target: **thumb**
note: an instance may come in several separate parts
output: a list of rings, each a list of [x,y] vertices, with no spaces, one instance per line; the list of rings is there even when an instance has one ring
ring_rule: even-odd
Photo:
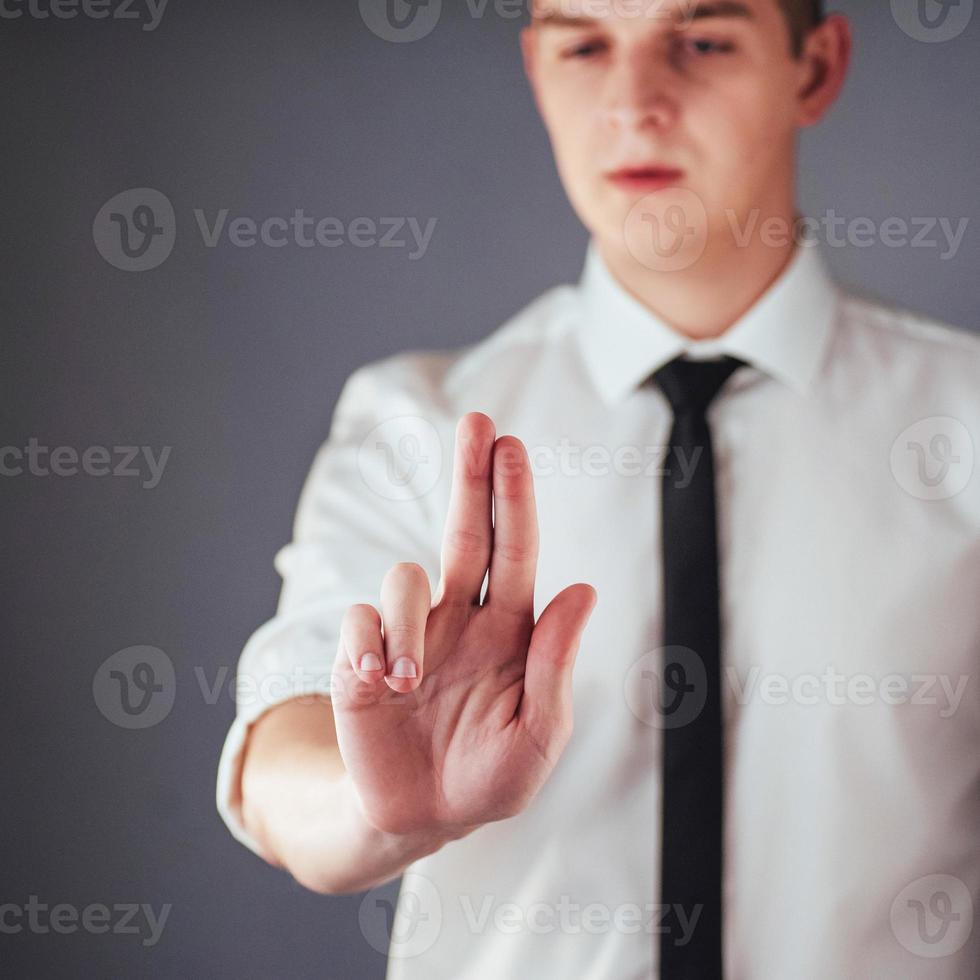
[[[589,584],[579,583],[568,587],[554,597],[541,614],[531,634],[525,671],[524,691],[520,709],[520,719],[538,745],[546,746],[553,742],[556,732],[569,728],[572,720],[572,674],[581,636],[597,600],[596,590]]]

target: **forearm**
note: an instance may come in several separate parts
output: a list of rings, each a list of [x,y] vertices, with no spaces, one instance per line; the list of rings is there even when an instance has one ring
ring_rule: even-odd
[[[410,863],[441,848],[450,839],[423,834],[395,835],[380,831],[365,820],[357,794],[336,745],[330,703],[321,698],[313,702],[294,700],[271,710],[253,727],[246,748],[242,776],[242,812],[246,827],[259,844],[269,862],[286,869],[304,886],[321,893],[344,894],[364,891],[397,877]]]

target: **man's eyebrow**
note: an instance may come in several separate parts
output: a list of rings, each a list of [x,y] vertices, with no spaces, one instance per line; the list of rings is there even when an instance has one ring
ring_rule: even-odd
[[[740,0],[707,0],[699,2],[689,0],[678,6],[676,14],[670,17],[661,11],[654,15],[665,20],[672,19],[682,24],[687,24],[693,21],[711,18],[739,18],[749,20],[756,18],[753,10]],[[532,14],[532,21],[539,25],[572,28],[586,28],[599,26],[601,18],[569,15],[555,9],[535,10]]]
[[[710,0],[710,2],[698,3],[684,12],[682,19],[689,21],[700,19],[718,17],[733,17],[747,19],[754,19],[755,15],[751,8],[739,0]]]
[[[595,18],[568,15],[556,10],[545,10],[532,12],[532,20],[537,24],[544,26],[572,27],[576,28],[597,26],[599,20]]]

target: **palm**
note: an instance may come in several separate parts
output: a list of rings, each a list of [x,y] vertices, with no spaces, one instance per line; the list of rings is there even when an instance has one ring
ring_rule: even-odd
[[[417,564],[394,565],[382,588],[382,617],[371,606],[355,606],[349,612],[335,669],[334,711],[341,754],[372,822],[389,832],[406,833],[422,829],[471,827],[519,813],[544,783],[564,748],[571,729],[570,671],[579,635],[595,599],[591,587],[573,586],[558,595],[534,625],[533,589],[537,552],[537,526],[529,466],[482,467],[479,447],[493,447],[492,423],[483,415],[466,415],[458,431],[452,499],[444,539],[439,596],[432,602],[425,573]],[[383,644],[388,673],[373,675],[354,669],[361,651]],[[392,663],[405,655],[416,658],[422,679],[391,677]],[[371,619],[383,621],[384,637],[371,636]],[[490,581],[485,601],[479,604],[481,585],[489,567]],[[496,499],[496,526],[490,523],[491,491]],[[514,440],[516,453],[526,461],[522,444]]]

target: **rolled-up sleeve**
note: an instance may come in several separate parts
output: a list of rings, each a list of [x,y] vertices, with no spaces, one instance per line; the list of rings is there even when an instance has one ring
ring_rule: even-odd
[[[258,854],[261,850],[242,824],[240,780],[244,747],[250,726],[270,708],[292,698],[316,694],[328,696],[343,614],[352,603],[366,602],[377,606],[383,574],[398,561],[414,561],[425,567],[434,590],[439,572],[439,547],[451,474],[452,439],[456,421],[440,397],[439,377],[449,355],[436,352],[406,352],[366,365],[350,375],[338,398],[327,439],[318,452],[300,495],[291,542],[279,551],[274,562],[283,582],[276,615],[257,629],[247,642],[239,659],[236,687],[236,716],[225,740],[218,767],[217,807],[234,837]]]

